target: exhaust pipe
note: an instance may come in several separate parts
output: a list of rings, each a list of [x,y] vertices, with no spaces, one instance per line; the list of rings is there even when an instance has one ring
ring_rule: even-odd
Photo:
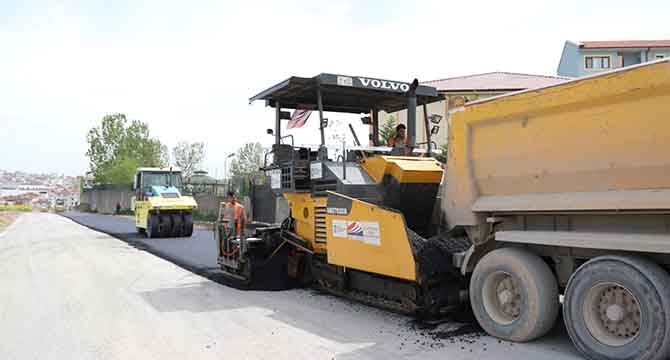
[[[418,87],[419,83],[417,79],[414,79],[407,93],[408,98],[407,115],[407,137],[408,141],[407,144],[412,150],[416,144],[416,108],[417,104],[416,89]]]

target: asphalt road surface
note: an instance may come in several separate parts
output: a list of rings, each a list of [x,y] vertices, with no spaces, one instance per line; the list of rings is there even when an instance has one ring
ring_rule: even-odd
[[[217,283],[145,251],[133,241],[123,241],[80,225],[64,217],[51,214],[29,213],[23,215],[0,236],[0,359],[323,359],[579,359],[560,327],[550,337],[528,344],[511,344],[473,332],[473,326],[447,322],[432,328],[420,328],[409,318],[305,289],[274,292],[241,291]],[[202,239],[199,235],[184,244],[197,244]],[[164,247],[177,251],[182,244]],[[161,239],[169,243],[180,239]]]
[[[82,225],[114,236],[142,249],[149,251],[161,257],[176,263],[197,273],[204,274],[218,270],[217,257],[217,244],[212,230],[195,229],[191,237],[187,238],[157,238],[149,239],[144,235],[137,233],[133,217],[104,215],[91,213],[67,212],[63,215]]]

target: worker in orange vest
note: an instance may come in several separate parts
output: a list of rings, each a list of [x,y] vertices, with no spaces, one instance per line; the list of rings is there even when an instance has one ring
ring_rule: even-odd
[[[228,195],[228,202],[223,205],[223,209],[220,210],[221,217],[224,219],[227,219],[232,222],[235,230],[235,234],[238,238],[243,234],[243,230],[246,223],[246,215],[244,206],[238,201],[234,192],[229,190]]]

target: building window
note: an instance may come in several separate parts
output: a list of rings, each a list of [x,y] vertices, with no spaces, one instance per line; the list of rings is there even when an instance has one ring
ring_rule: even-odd
[[[611,68],[611,60],[610,56],[585,56],[585,69],[592,70],[607,69]]]
[[[656,54],[655,57],[655,59],[662,59],[666,58],[666,55],[664,54]]]

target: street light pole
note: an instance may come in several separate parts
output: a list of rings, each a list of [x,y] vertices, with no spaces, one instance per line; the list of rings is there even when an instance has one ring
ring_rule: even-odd
[[[228,170],[227,165],[228,159],[229,159],[235,156],[235,153],[230,153],[224,160],[224,180],[226,183],[227,184],[229,183],[228,174]]]

